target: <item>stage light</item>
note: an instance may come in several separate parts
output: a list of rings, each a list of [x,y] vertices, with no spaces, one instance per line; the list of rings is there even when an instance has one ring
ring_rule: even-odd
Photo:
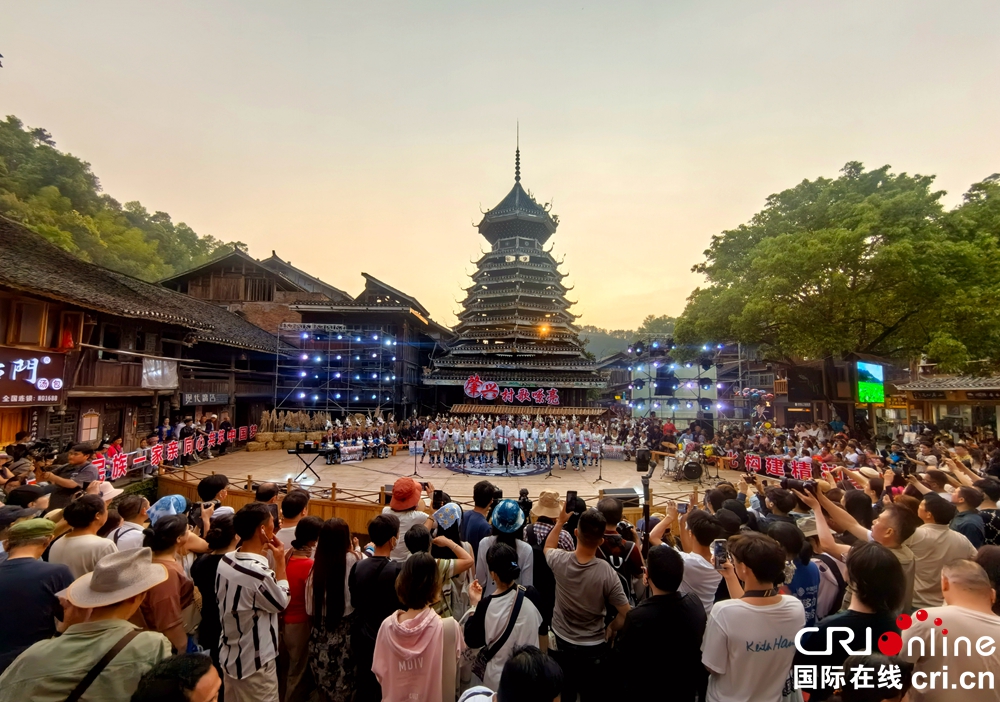
[[[709,347],[707,344],[705,345],[703,345],[702,350],[704,351],[708,351]]]
[[[313,395],[312,398],[313,401],[317,401],[319,399],[318,395]]]
[[[633,370],[632,366],[628,366],[628,371],[632,371]]]
[[[306,354],[302,354],[301,356],[301,360],[305,361],[308,360],[308,355]]]
[[[637,409],[641,411],[643,410],[643,406],[644,405],[640,404]]]
[[[392,380],[396,380],[396,375],[392,375]]]
[[[676,363],[671,363],[669,366],[670,371],[671,370],[675,370],[677,368],[677,364]]]
[[[645,349],[644,343],[640,342],[634,346],[635,351],[637,355],[642,355]]]
[[[659,343],[658,341],[654,341],[652,344],[652,348],[657,349],[655,348],[659,348]]]
[[[305,371],[301,371],[300,374],[301,377],[305,377],[307,375]]]
[[[658,368],[659,366],[659,362],[654,362],[654,368]]]
[[[390,399],[388,396],[385,398],[385,402],[386,400],[387,402],[391,400]]]
[[[719,403],[716,403],[716,408],[718,409],[722,409],[724,405],[720,402],[717,402]]]
[[[723,383],[717,383],[717,389],[722,389],[723,387]]]
[[[314,360],[318,363],[322,361],[322,357],[320,356],[316,356]]]
[[[714,364],[711,359],[705,359],[701,361],[701,366],[702,370],[707,371],[711,369]]]
[[[689,382],[686,384],[686,388],[691,389],[693,388],[693,383]]]
[[[359,399],[359,397],[358,396],[354,396],[354,401],[358,401]]]
[[[631,354],[633,350],[631,349],[633,348],[628,348],[627,351],[627,353]]]
[[[692,366],[693,365],[689,362],[688,362],[684,364],[685,369],[686,368],[691,368]]]
[[[377,356],[377,354],[376,353],[372,353],[372,358],[376,358]]]
[[[336,358],[337,361],[342,360],[342,356],[341,355],[337,355]]]
[[[319,377],[319,375],[318,374],[314,374],[314,379],[318,379]]]
[[[360,356],[356,355],[355,358],[355,360],[360,360]]]
[[[396,362],[394,361],[396,361],[396,357],[394,355],[392,358],[392,361]]]
[[[654,408],[660,409],[660,403],[654,403]]]
[[[303,339],[305,339],[309,338],[309,334],[305,332],[304,331],[301,335],[302,340]]]
[[[361,341],[361,337],[359,336],[357,337],[356,338],[356,342],[360,342]]]
[[[691,402],[687,402],[686,404],[686,408],[689,409],[693,408],[692,407],[692,403]]]
[[[721,349],[720,350],[724,348],[724,345],[722,344],[718,344],[717,347],[717,349]]]
[[[652,386],[654,389],[657,388],[657,384],[655,381],[652,385]]]
[[[378,335],[376,334],[374,334],[372,338],[374,339],[372,340],[378,340]]]
[[[341,376],[342,375],[338,372],[334,374],[335,379],[336,378],[340,378]]]
[[[702,411],[707,411],[711,410],[712,406],[712,402],[707,399],[703,399],[699,402],[699,406]]]
[[[335,395],[335,399],[339,399],[341,398],[341,394],[340,393],[336,393]]]
[[[359,380],[360,378],[360,376],[356,374],[354,378],[355,380]]]
[[[338,333],[337,338],[338,340],[342,340],[343,338],[343,336],[339,334]]]
[[[304,392],[300,392],[299,394],[299,398],[301,399],[305,397],[305,393]]]
[[[387,346],[391,346],[391,340],[387,339],[385,341],[385,345]]]
[[[637,367],[638,371],[642,372],[643,370],[643,365],[642,367],[641,365]]]
[[[373,379],[378,378],[377,373],[373,373],[372,376]]]
[[[373,394],[371,397],[371,399],[375,400],[376,399],[376,395]]]
[[[632,387],[634,386],[630,384],[628,387],[629,390],[635,389]]]

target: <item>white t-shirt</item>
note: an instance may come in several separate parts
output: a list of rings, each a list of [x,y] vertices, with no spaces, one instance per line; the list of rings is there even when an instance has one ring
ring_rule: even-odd
[[[483,598],[488,597],[496,591],[496,586],[490,576],[486,558],[490,547],[496,542],[496,537],[491,535],[483,538],[480,542],[478,549],[478,558],[476,564],[476,577],[479,581],[483,589]],[[518,583],[526,587],[533,585],[533,571],[534,557],[532,547],[522,540],[516,540],[516,547],[519,566],[521,570]]]
[[[543,620],[535,605],[526,596],[522,602],[522,606],[510,635],[504,645],[487,664],[483,682],[488,688],[497,688],[504,665],[516,647],[524,645],[538,645],[538,632]],[[506,629],[516,597],[516,592],[509,590],[501,596],[490,598],[485,617],[485,633],[487,642],[491,644],[497,641]]]
[[[724,600],[715,604],[708,618],[702,649],[702,662],[710,671],[706,698],[707,702],[779,702],[796,652],[794,641],[797,632],[805,626],[805,613],[802,603],[794,597],[786,595],[776,604],[764,606],[751,605],[742,600]]]
[[[108,534],[107,538],[117,545],[118,551],[122,551],[142,548],[145,537],[142,526],[131,522],[126,522]]]
[[[49,562],[67,565],[75,579],[93,571],[96,564],[103,557],[119,550],[111,540],[91,534],[72,537],[67,535],[55,541],[52,545],[49,552]]]
[[[275,533],[280,542],[284,545],[286,552],[292,548],[292,541],[294,540],[295,536],[296,527],[286,527],[280,529]]]
[[[404,541],[404,537],[407,531],[415,524],[424,524],[429,515],[417,509],[401,512],[393,512],[390,507],[383,508],[383,514],[393,513],[400,520],[400,528],[398,534],[398,539],[396,547],[391,551],[390,558],[397,561],[405,561],[410,555]]]
[[[684,570],[682,582],[678,590],[683,593],[689,593],[699,598],[703,605],[707,614],[711,612],[722,576],[720,572],[715,569],[713,565],[699,554],[679,552],[684,562]]]
[[[492,702],[494,699],[494,693],[490,689],[483,686],[476,686],[468,690],[459,698],[459,702]]]

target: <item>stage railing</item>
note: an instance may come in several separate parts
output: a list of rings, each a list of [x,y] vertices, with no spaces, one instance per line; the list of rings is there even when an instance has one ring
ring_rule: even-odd
[[[339,488],[334,481],[330,486],[297,484],[290,479],[285,482],[286,493],[279,494],[279,500],[291,489],[300,488],[310,493],[309,514],[325,520],[336,517],[345,519],[354,535],[366,535],[368,522],[380,513],[389,501],[384,488],[377,491]],[[189,503],[199,501],[197,487],[199,480],[217,473],[192,470],[188,467],[180,468],[172,473],[161,466],[158,477],[158,497],[180,493]],[[236,510],[255,500],[254,486],[264,481],[256,481],[251,474],[244,480],[229,477],[227,496],[221,503]],[[675,488],[652,492],[650,513],[665,512],[668,500],[684,501],[691,497],[696,505],[700,500],[697,486],[692,490],[679,485]],[[642,516],[642,506],[628,506],[623,509],[623,518],[635,525]],[[589,507],[593,507],[604,495],[604,489],[590,494],[582,493],[578,495]],[[467,510],[473,507],[472,495],[450,494],[451,499]],[[538,499],[536,495],[528,495],[534,501]]]

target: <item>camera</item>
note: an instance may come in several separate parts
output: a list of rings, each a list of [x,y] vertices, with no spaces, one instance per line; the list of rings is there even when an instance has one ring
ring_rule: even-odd
[[[810,494],[816,494],[817,484],[815,480],[805,480],[807,481],[791,478],[782,478],[780,482],[780,487],[783,489],[809,493]]]
[[[627,520],[623,519],[616,525],[616,530],[620,536],[627,540],[632,540],[634,533],[634,526]]]

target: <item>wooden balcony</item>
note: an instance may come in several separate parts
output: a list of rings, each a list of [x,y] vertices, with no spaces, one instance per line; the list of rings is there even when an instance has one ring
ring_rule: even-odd
[[[788,383],[787,379],[774,379],[774,394],[779,395],[788,395]]]

